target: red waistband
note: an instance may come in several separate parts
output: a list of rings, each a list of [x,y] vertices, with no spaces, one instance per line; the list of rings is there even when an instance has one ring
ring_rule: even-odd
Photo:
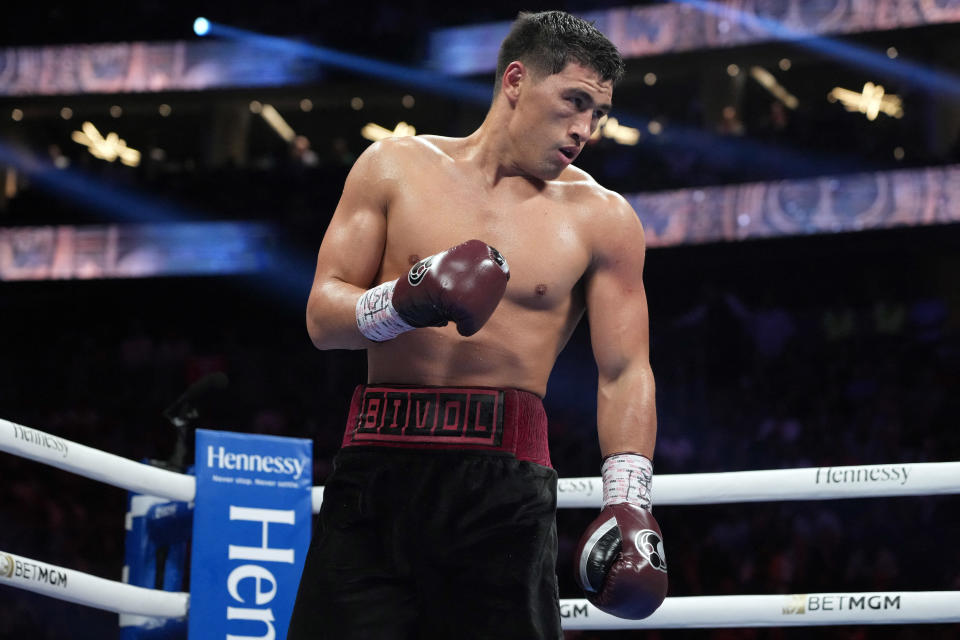
[[[384,385],[360,385],[354,391],[342,446],[381,446],[401,448],[508,452],[520,459],[551,467],[548,445],[546,415],[539,397],[529,392],[513,389],[450,387],[415,387]]]

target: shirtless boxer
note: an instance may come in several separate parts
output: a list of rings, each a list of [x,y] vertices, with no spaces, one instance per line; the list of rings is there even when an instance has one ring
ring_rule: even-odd
[[[644,617],[659,605],[666,592],[666,571],[659,531],[650,513],[650,481],[656,430],[653,375],[649,364],[647,306],[642,279],[645,235],[630,204],[571,165],[611,106],[613,85],[623,74],[623,63],[614,46],[592,26],[563,12],[520,15],[500,49],[495,100],[479,129],[464,139],[429,136],[389,139],[371,145],[355,163],[321,246],[307,309],[308,333],[318,349],[366,349],[369,382],[355,391],[343,443],[326,490],[288,635],[289,639],[322,638],[562,638],[555,571],[556,474],[550,466],[541,398],[558,354],[586,311],[599,375],[597,429],[603,457],[604,510],[581,540],[575,573],[593,603],[619,616]]]

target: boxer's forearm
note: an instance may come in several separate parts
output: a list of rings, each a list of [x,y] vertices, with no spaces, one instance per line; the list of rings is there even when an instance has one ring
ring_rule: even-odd
[[[306,315],[306,321],[308,333],[314,345],[320,350],[341,349],[365,349],[372,343],[362,335],[357,327],[356,310],[357,302],[366,289],[332,278],[322,282],[315,283],[308,300]]]
[[[484,242],[473,239],[420,261],[398,279],[367,289],[362,289],[328,273],[318,272],[307,306],[307,328],[312,340],[318,349],[360,349],[369,347],[372,343],[391,340],[408,331],[425,327],[440,327],[454,321],[461,336],[471,336],[483,327],[503,297],[509,277],[509,268],[502,255]]]
[[[605,377],[601,375],[598,387],[598,433],[601,452],[603,456],[624,452],[638,453],[653,459],[657,428],[655,399],[655,385],[653,373],[647,362],[626,367],[614,377]]]

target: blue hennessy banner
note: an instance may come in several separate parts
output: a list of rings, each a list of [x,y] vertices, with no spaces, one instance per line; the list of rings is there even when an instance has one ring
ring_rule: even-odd
[[[311,535],[312,448],[310,440],[203,430],[196,432],[196,491],[190,589],[189,638],[219,640],[284,639]]]

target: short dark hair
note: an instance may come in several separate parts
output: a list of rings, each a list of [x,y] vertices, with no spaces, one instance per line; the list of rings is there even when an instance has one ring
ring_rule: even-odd
[[[624,75],[624,64],[619,50],[591,23],[563,11],[549,11],[537,13],[521,12],[501,45],[498,57],[497,80],[499,84],[508,65],[515,60],[519,60],[539,74],[550,75],[561,72],[569,62],[574,61],[593,69],[606,81],[618,82]]]

